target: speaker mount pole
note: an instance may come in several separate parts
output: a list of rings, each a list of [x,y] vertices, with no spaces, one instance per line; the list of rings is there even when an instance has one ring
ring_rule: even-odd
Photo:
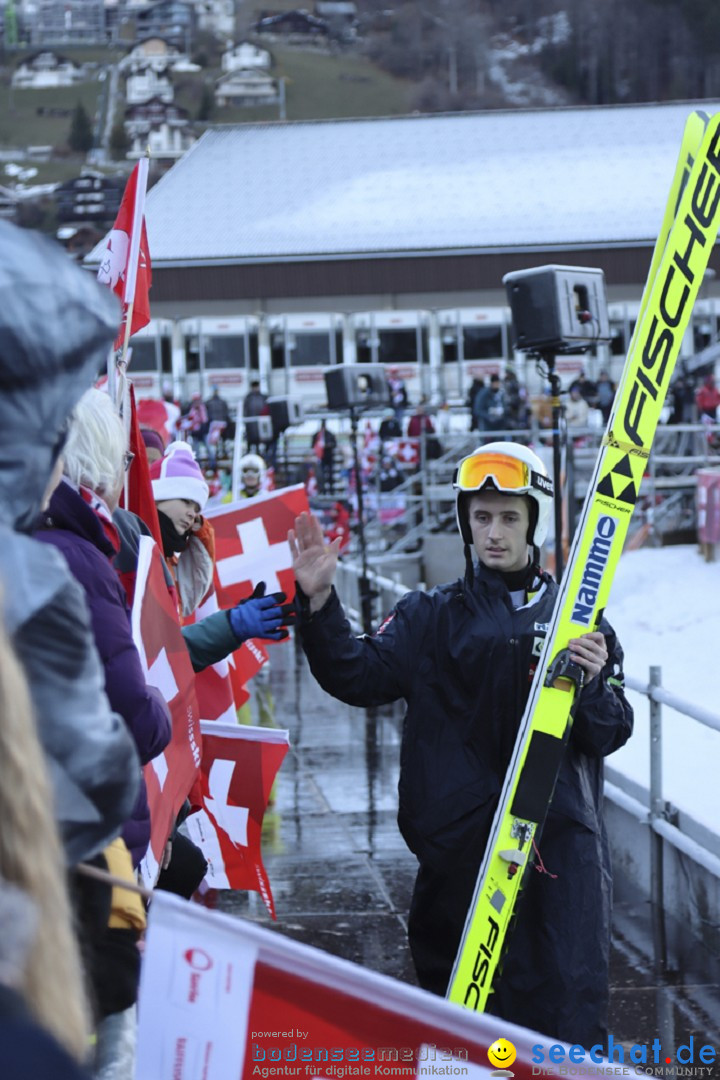
[[[555,549],[555,580],[560,583],[564,569],[563,532],[563,511],[562,464],[563,453],[567,447],[567,432],[564,408],[560,396],[561,391],[560,380],[555,367],[556,357],[554,351],[542,350],[536,354],[544,366],[543,374],[547,376],[550,386],[552,409],[553,481],[555,495],[554,504]]]
[[[361,559],[361,574],[359,578],[359,587],[360,603],[363,632],[369,636],[373,630],[372,609],[373,592],[371,589],[368,574],[367,549],[364,527],[364,510],[363,485],[358,448],[358,411],[353,405],[349,409],[351,425],[353,454],[357,499],[358,527],[358,535]]]

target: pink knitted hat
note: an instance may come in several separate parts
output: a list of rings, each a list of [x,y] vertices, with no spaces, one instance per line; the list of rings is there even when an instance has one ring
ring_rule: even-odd
[[[164,457],[152,463],[149,469],[155,502],[174,499],[194,500],[203,511],[209,496],[209,488],[195,459],[192,448],[187,442],[175,441],[170,444]]]

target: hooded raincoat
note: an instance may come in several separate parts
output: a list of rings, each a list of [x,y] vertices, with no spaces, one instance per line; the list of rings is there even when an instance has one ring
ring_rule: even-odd
[[[70,261],[61,248],[46,238],[0,221],[0,577],[2,612],[28,681],[41,741],[47,757],[55,798],[55,810],[70,865],[96,854],[117,835],[131,813],[139,787],[140,767],[132,739],[122,719],[111,711],[104,690],[103,670],[94,644],[85,597],[58,551],[29,537],[55,462],[61,449],[65,425],[73,407],[93,381],[117,331],[118,315],[116,299]]]
[[[354,637],[334,591],[322,609],[313,615],[301,604],[300,623],[304,649],[315,677],[328,692],[352,705],[369,707],[404,699],[407,706],[402,738],[398,821],[403,837],[420,862],[409,918],[410,944],[421,985],[441,995],[446,989],[534,671],[557,594],[557,585],[545,575],[517,609],[500,574],[478,565],[472,584],[462,579],[427,593],[412,592],[403,597],[373,637]],[[609,654],[605,669],[583,691],[539,847],[541,854],[525,888],[517,922],[488,1011],[555,1038],[590,1046],[604,1038],[607,1008],[611,902],[611,867],[602,814],[602,758],[624,744],[632,731],[632,711],[623,694],[622,652],[610,625],[602,623]]]

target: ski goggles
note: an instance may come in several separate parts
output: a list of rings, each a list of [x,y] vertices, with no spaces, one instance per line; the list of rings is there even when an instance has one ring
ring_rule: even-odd
[[[464,459],[458,464],[453,483],[453,489],[468,492],[479,491],[487,483],[492,483],[498,491],[525,495],[534,489],[553,497],[553,484],[550,478],[531,469],[529,465],[518,459],[501,454],[472,454]]]

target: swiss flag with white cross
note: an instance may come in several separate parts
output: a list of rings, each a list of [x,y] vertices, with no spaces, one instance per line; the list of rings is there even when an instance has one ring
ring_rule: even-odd
[[[177,816],[197,776],[201,760],[201,737],[194,674],[187,648],[183,639],[176,609],[168,590],[162,567],[162,555],[151,537],[140,536],[139,541],[138,562],[131,619],[132,633],[148,684],[159,689],[168,704],[172,718],[172,738],[165,750],[143,767],[151,818],[151,838],[149,848],[139,868],[145,885],[153,886],[158,875],[164,848]]]
[[[295,519],[300,513],[309,509],[306,491],[303,484],[259,494],[252,498],[214,507],[206,512],[215,529],[216,590],[221,608],[228,608],[248,597],[259,582],[265,581],[267,594],[283,590],[289,602],[296,592],[290,548],[287,539],[288,531],[294,527]]]
[[[288,750],[289,738],[287,730],[229,724],[218,721],[202,721],[201,726],[203,738],[203,753],[198,785],[194,793],[194,801],[201,809],[188,817],[186,824],[190,837],[202,851],[208,863],[205,881],[208,887],[218,889],[251,890],[259,892],[271,917],[276,918],[270,883],[261,856],[262,825],[275,777]]]

